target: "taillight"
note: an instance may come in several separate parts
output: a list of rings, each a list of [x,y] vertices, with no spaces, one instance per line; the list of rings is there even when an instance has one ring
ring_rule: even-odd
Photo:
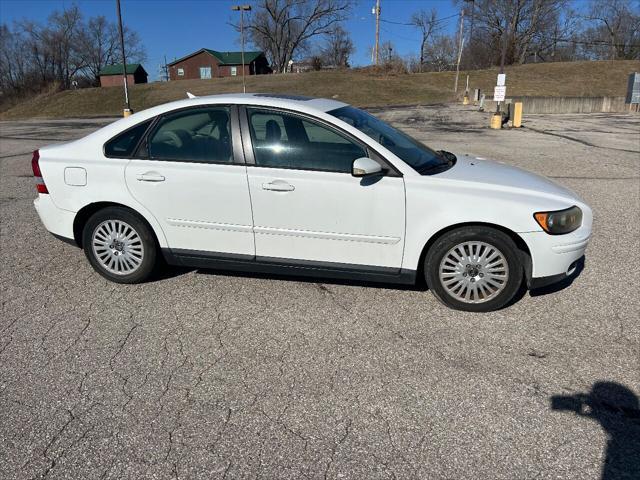
[[[49,193],[42,177],[41,171],[39,165],[39,150],[35,150],[33,153],[32,162],[31,161],[32,166],[32,170],[36,181],[36,186],[38,193],[45,194]]]

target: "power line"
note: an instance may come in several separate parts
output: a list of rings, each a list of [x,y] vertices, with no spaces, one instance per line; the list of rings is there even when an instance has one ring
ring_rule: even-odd
[[[381,26],[380,29],[388,34],[403,40],[414,42],[415,41],[419,41],[419,38],[411,38],[400,35],[385,28]]]
[[[605,40],[589,41],[583,41],[567,39],[557,39],[556,42],[559,43],[569,43],[586,45],[595,46],[606,46],[625,47],[640,48],[640,44],[629,44],[611,43]]]
[[[380,18],[380,21],[386,23],[397,25],[406,26],[416,27],[415,23],[400,22],[388,20]],[[431,24],[436,25],[440,23],[451,19],[459,16],[460,14],[458,13],[453,15],[452,15],[438,19],[437,19]]]

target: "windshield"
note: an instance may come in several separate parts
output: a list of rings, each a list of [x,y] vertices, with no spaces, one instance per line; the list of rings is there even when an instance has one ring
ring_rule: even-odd
[[[330,114],[351,125],[382,145],[420,173],[438,173],[452,166],[454,162],[453,155],[446,155],[442,152],[437,152],[368,113],[351,106],[347,106],[327,112]]]

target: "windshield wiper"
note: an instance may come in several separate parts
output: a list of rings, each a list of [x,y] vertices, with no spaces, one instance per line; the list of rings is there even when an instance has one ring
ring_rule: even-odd
[[[440,150],[435,152],[442,161],[441,163],[434,163],[425,165],[419,168],[419,173],[423,174],[424,173],[434,170],[444,170],[449,168],[453,166],[457,161],[457,157],[453,154],[446,151]]]
[[[442,158],[453,165],[457,159],[457,157],[452,153],[447,151],[441,150],[436,151],[436,153]]]

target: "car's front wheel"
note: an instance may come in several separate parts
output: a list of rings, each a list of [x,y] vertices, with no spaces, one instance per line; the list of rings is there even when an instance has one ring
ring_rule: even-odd
[[[121,283],[138,283],[147,280],[154,272],[157,262],[158,254],[154,234],[145,222],[132,211],[119,207],[107,207],[93,214],[88,220],[83,231],[83,247],[86,255],[93,268],[104,277],[114,282]]]
[[[518,248],[508,235],[496,229],[479,226],[470,226],[452,230],[441,237],[431,246],[425,259],[425,275],[428,286],[439,300],[450,307],[460,310],[479,312],[487,312],[502,308],[512,300],[522,285],[523,269]]]

